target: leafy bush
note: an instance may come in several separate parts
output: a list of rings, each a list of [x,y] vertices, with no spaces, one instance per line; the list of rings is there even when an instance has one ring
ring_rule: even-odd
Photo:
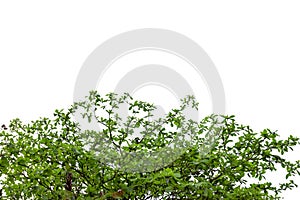
[[[198,122],[187,119],[182,112],[188,107],[197,108],[197,104],[192,96],[187,96],[182,102],[180,108],[171,110],[164,119],[150,121],[151,113],[155,108],[153,104],[140,101],[134,101],[128,93],[121,96],[111,93],[103,97],[92,91],[85,101],[76,103],[67,110],[55,110],[53,119],[43,118],[25,124],[19,119],[12,120],[8,129],[4,124],[0,133],[1,148],[0,152],[1,188],[1,199],[177,199],[279,199],[282,191],[298,186],[293,181],[294,176],[300,175],[300,161],[291,162],[283,158],[284,154],[300,143],[298,137],[290,136],[285,140],[280,140],[277,132],[266,129],[258,133],[253,131],[250,127],[236,123],[234,116],[223,116],[211,115]],[[270,171],[277,171],[279,165],[286,171],[286,181],[277,186],[265,180],[265,174]],[[83,129],[80,124],[75,121],[73,115],[81,109],[83,119],[93,120],[102,125],[101,131]],[[127,104],[132,114],[128,116],[126,121],[122,121],[116,110],[122,104]],[[144,128],[144,137],[132,138],[134,131],[138,128]],[[105,113],[106,117],[93,115],[94,111]],[[189,135],[191,140],[184,140],[184,135]],[[251,184],[247,184],[250,178],[256,180]]]

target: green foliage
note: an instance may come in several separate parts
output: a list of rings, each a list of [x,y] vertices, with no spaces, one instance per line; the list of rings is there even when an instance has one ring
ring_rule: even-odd
[[[43,118],[24,125],[19,119],[12,120],[9,126],[9,130],[3,125],[0,134],[0,169],[2,179],[0,181],[2,199],[132,199],[279,199],[282,191],[296,187],[292,178],[300,174],[300,161],[291,162],[283,158],[284,154],[300,143],[298,138],[290,136],[285,140],[279,140],[277,132],[266,129],[258,133],[253,131],[250,127],[236,123],[234,116],[208,116],[198,123],[188,119],[183,114],[183,110],[189,106],[197,109],[197,104],[192,96],[183,99],[180,108],[171,110],[165,118],[154,121],[147,120],[155,108],[152,104],[140,101],[134,101],[128,93],[120,97],[112,93],[102,97],[95,92],[91,92],[86,101],[75,103],[68,111],[56,110],[53,119]],[[80,126],[73,118],[73,114],[81,109],[83,119],[95,120],[103,126],[101,132],[82,130]],[[276,172],[280,165],[286,172],[286,182],[276,186],[265,180],[265,174],[270,171]],[[123,123],[116,111],[121,104],[127,104],[132,114]],[[142,165],[147,160],[154,161],[148,156],[150,152],[160,152],[155,156],[157,163],[162,163],[155,166],[150,166],[151,170],[141,171],[149,165]],[[144,128],[144,137],[132,139],[133,131],[140,127]],[[85,149],[86,142],[93,137],[95,145],[89,150]],[[130,162],[135,158],[131,155],[141,156],[142,163]],[[189,133],[192,139],[188,141],[183,141],[182,136]],[[105,117],[92,115],[96,111],[106,113]],[[254,179],[255,183],[247,184],[248,177]],[[175,141],[175,148],[168,147]],[[170,125],[170,129],[163,125]]]

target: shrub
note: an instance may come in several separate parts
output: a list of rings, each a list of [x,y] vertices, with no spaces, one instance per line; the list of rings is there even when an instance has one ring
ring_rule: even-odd
[[[150,121],[151,113],[156,107],[152,104],[141,101],[135,101],[128,93],[121,96],[111,93],[103,97],[93,91],[84,101],[76,103],[67,110],[55,110],[53,119],[43,118],[25,124],[19,119],[12,120],[8,129],[4,124],[0,133],[1,148],[0,153],[1,186],[1,199],[153,199],[279,199],[282,191],[296,187],[293,178],[300,174],[300,161],[291,162],[283,158],[284,154],[300,143],[298,137],[290,136],[285,140],[280,140],[278,133],[267,129],[257,132],[253,131],[250,127],[236,123],[234,116],[223,116],[211,115],[198,122],[187,119],[182,112],[188,107],[197,108],[197,104],[192,96],[188,96],[182,100],[180,108],[171,110],[164,118]],[[94,120],[102,126],[101,131],[93,130],[85,130],[75,121],[73,116],[81,109],[82,119]],[[286,173],[286,182],[281,183],[277,186],[265,179],[266,172],[272,171],[276,174],[279,165]],[[122,121],[116,110],[122,104],[126,104],[131,112],[126,121]],[[134,131],[138,128],[144,128],[144,134],[142,138],[132,138]],[[106,117],[92,115],[95,111],[105,113]],[[189,135],[191,139],[187,140],[182,139],[184,135]],[[251,184],[247,184],[250,178],[256,181]]]

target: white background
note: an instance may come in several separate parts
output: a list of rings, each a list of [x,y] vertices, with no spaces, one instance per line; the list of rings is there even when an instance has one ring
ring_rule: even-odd
[[[238,122],[249,125],[256,130],[267,128],[277,130],[284,138],[291,133],[300,137],[299,118],[298,114],[300,110],[299,78],[300,56],[300,5],[299,1],[255,0],[249,1],[233,0],[207,1],[191,0],[187,1],[159,0],[143,1],[139,0],[117,1],[54,1],[0,1],[0,123],[8,123],[10,119],[18,117],[23,120],[28,121],[44,116],[50,117],[55,108],[66,108],[73,103],[74,84],[79,71],[87,56],[99,45],[106,40],[120,33],[140,28],[162,28],[172,30],[183,34],[195,41],[206,51],[216,65],[224,85],[226,97],[226,113],[237,115]],[[285,199],[295,199],[299,188],[291,192],[284,193]],[[288,157],[294,160],[300,158],[298,149]],[[277,175],[269,179],[276,181]]]

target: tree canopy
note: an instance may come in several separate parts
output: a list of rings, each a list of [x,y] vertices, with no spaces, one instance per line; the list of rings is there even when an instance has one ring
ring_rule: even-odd
[[[55,110],[53,118],[41,118],[25,124],[19,119],[11,120],[9,126],[2,125],[0,133],[0,173],[1,199],[137,199],[268,199],[280,199],[283,191],[297,186],[293,181],[295,177],[300,175],[300,161],[292,162],[284,158],[285,154],[296,146],[300,144],[300,139],[291,135],[286,139],[281,141],[278,132],[265,129],[259,132],[255,132],[248,126],[237,123],[234,116],[209,115],[199,122],[189,119],[184,115],[184,111],[188,106],[197,109],[197,103],[191,95],[183,99],[179,108],[173,109],[163,118],[150,120],[152,111],[156,109],[153,104],[142,101],[134,100],[129,94],[119,95],[112,93],[102,96],[93,90],[86,99],[73,105],[68,109]],[[276,185],[268,181],[265,177],[267,172],[277,173],[279,167],[285,170],[286,182]],[[95,121],[102,126],[97,130],[89,130],[73,118],[79,111],[83,120]],[[126,105],[131,114],[124,121],[116,110],[122,105]],[[134,131],[139,129],[142,136],[135,136]],[[248,183],[251,178],[253,183]]]

